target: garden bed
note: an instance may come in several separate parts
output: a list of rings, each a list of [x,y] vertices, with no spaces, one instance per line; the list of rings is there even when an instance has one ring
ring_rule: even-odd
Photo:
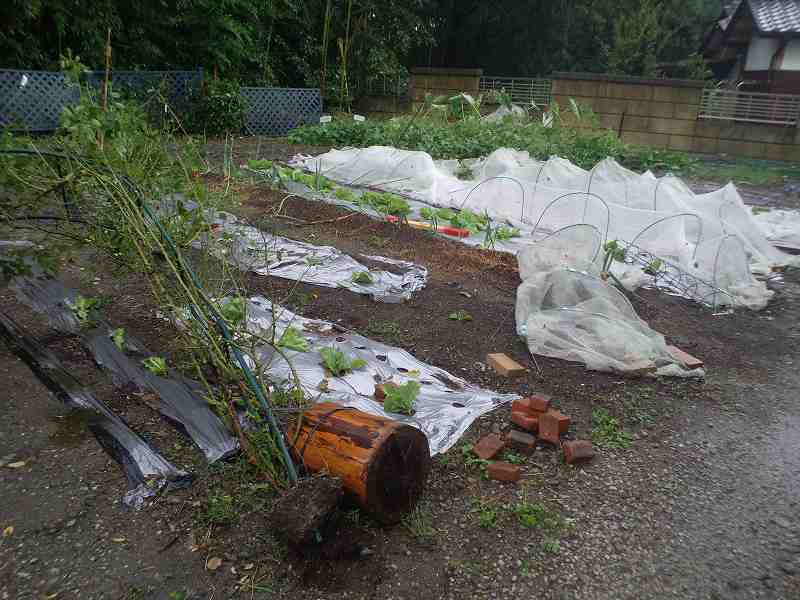
[[[0,547],[0,584],[15,598],[31,592],[60,592],[60,597],[196,597],[234,597],[238,591],[257,597],[287,597],[299,594],[329,597],[524,597],[619,597],[622,573],[640,572],[676,542],[671,528],[682,526],[675,507],[688,487],[705,485],[697,453],[681,449],[685,440],[707,435],[707,424],[718,424],[716,443],[737,439],[729,418],[753,419],[755,407],[743,390],[763,382],[786,357],[798,314],[796,273],[788,273],[778,296],[764,312],[712,317],[707,308],[646,289],[630,297],[639,315],[672,342],[704,360],[709,369],[708,382],[632,379],[586,371],[582,366],[530,355],[515,333],[513,314],[518,275],[513,257],[360,216],[308,226],[270,218],[286,194],[249,184],[241,189],[243,202],[237,212],[255,224],[315,244],[330,244],[353,256],[364,253],[417,262],[428,268],[428,285],[404,304],[381,304],[350,292],[254,275],[246,276],[247,294],[263,294],[308,317],[321,318],[411,352],[414,356],[486,388],[515,393],[545,392],[573,419],[572,436],[594,438],[601,452],[591,465],[578,469],[564,465],[558,452],[544,446],[530,453],[515,451],[511,459],[523,463],[524,479],[517,487],[484,480],[480,463],[463,449],[485,432],[508,430],[509,408],[501,408],[475,422],[460,444],[436,459],[420,507],[397,527],[381,529],[356,510],[344,511],[322,547],[312,556],[294,556],[271,537],[266,515],[275,493],[241,458],[209,468],[188,441],[136,398],[115,392],[72,337],[53,337],[52,348],[74,373],[174,461],[197,475],[193,487],[161,497],[143,513],[123,513],[118,500],[126,485],[120,472],[85,432],[84,424],[62,416],[26,369],[2,349],[0,370],[13,382],[0,428],[0,460],[26,463],[21,468],[0,468],[0,525],[15,527]],[[87,252],[64,266],[66,281],[87,296],[104,298],[103,317],[134,334],[173,364],[180,365],[171,325],[158,317],[142,278],[115,271],[113,264]],[[306,222],[327,221],[348,214],[340,208],[292,197],[284,202],[283,213]],[[526,377],[515,381],[496,376],[484,363],[489,352],[505,352],[530,369]],[[39,333],[48,333],[44,323],[4,291],[2,305]],[[458,309],[471,313],[472,321],[451,321],[447,316]],[[789,593],[797,581],[787,577],[778,584]],[[606,408],[619,425],[603,420],[598,408]],[[661,585],[658,575],[638,589]],[[681,560],[693,562],[690,549]],[[621,569],[606,569],[612,559]]]

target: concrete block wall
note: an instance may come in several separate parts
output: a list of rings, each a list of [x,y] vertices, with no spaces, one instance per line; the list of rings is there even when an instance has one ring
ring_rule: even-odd
[[[483,69],[468,69],[421,67],[411,68],[411,74],[409,86],[409,92],[413,103],[422,103],[427,92],[435,96],[445,95],[452,96],[465,92],[478,96],[480,79],[483,74]]]
[[[556,73],[553,77],[552,97],[562,106],[566,106],[571,98],[580,104],[591,107],[597,116],[600,126],[618,133],[627,143],[684,151],[707,153],[721,153],[745,157],[800,161],[800,130],[796,127],[698,118],[703,84],[697,81],[666,79],[651,79],[580,73]]]
[[[358,101],[356,108],[363,113],[372,114],[386,117],[409,112],[411,109],[411,101],[407,98],[392,96],[362,96]]]

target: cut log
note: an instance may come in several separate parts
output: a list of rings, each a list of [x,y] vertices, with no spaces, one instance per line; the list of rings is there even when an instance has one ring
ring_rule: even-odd
[[[416,504],[424,487],[430,467],[430,452],[427,438],[420,430],[391,419],[374,416],[359,410],[332,403],[320,403],[305,412],[293,429],[293,451],[298,462],[310,472],[326,472],[341,479],[347,496],[354,500],[371,515],[383,523],[395,523]]]

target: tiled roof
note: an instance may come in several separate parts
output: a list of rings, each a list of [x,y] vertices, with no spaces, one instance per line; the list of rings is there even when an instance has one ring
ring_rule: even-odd
[[[800,0],[748,0],[749,5],[757,28],[762,33],[800,33]]]

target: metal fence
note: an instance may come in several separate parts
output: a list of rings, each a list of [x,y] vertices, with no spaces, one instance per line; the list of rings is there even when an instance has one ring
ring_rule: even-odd
[[[322,100],[320,90],[309,88],[279,88],[243,87],[240,92],[245,102],[245,132],[252,135],[282,135],[300,125],[314,123],[318,123],[322,109]]]
[[[762,93],[715,89],[704,89],[702,96],[699,114],[699,118],[785,125],[796,125],[800,119],[800,96],[796,95]]]
[[[483,93],[503,90],[510,95],[512,102],[519,104],[529,104],[546,105],[551,103],[552,80],[544,78],[498,77],[481,76],[479,83],[479,90]]]
[[[371,79],[367,82],[365,91],[367,95],[373,96],[388,97],[405,98],[409,96],[409,90],[410,78],[407,76],[398,76],[390,77],[384,76]]]
[[[55,72],[14,70],[0,70],[0,128],[12,128],[16,130],[36,132],[54,131],[58,126],[61,113],[64,107],[76,103],[80,97],[80,92],[77,86],[68,84],[63,73]]]

